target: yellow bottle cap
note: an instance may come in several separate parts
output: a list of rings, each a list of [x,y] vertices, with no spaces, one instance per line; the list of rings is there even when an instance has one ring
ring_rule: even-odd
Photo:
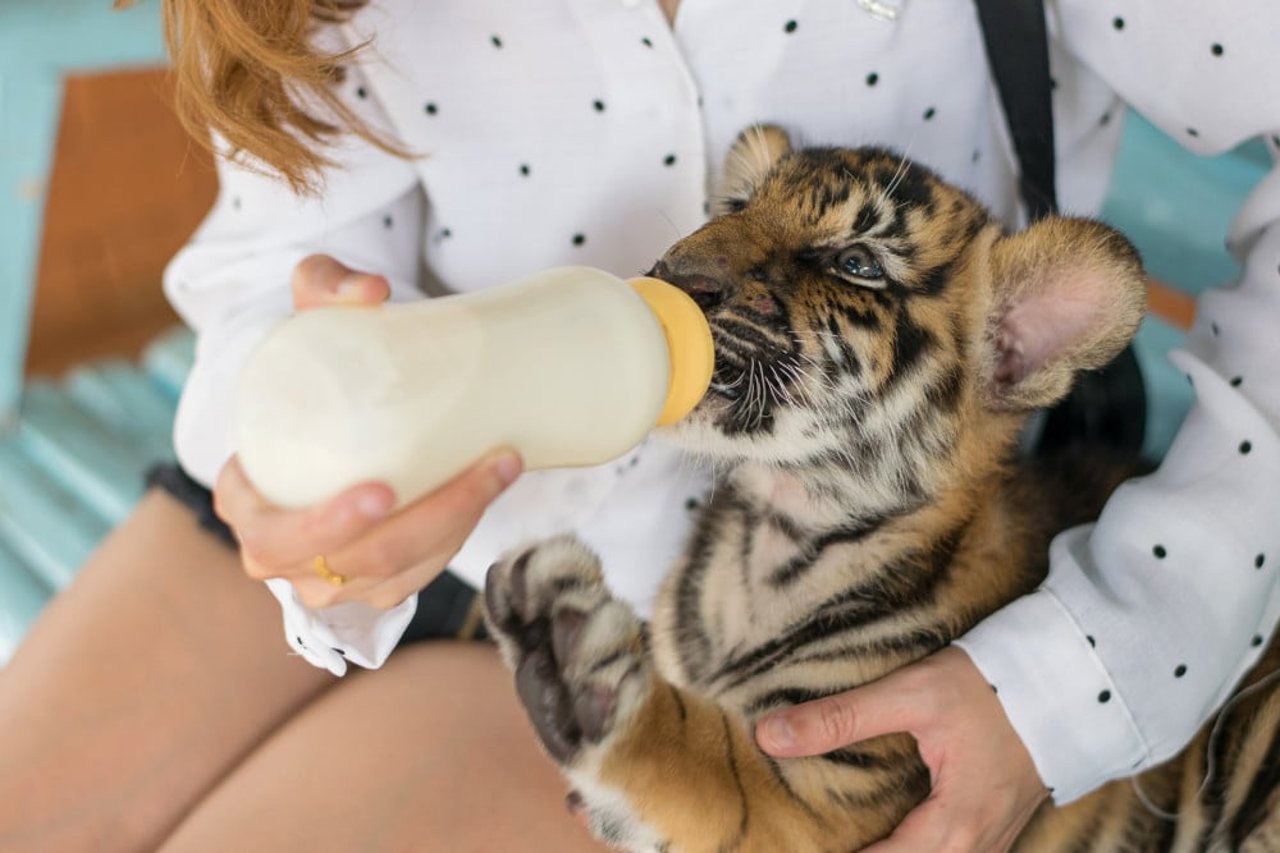
[[[663,426],[676,422],[689,413],[705,395],[710,383],[714,366],[714,348],[711,332],[704,313],[689,295],[675,286],[654,278],[640,277],[627,282],[643,298],[660,322],[667,341],[670,358],[670,374],[667,397],[657,424]]]

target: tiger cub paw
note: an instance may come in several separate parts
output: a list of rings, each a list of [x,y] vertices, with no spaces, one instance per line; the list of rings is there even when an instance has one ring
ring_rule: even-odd
[[[603,581],[599,560],[577,537],[560,536],[504,558],[489,569],[485,592],[488,625],[516,679],[517,691],[547,752],[567,770],[588,770],[597,763],[611,734],[622,730],[630,716],[641,706],[653,680],[645,627],[628,606],[612,598]]]

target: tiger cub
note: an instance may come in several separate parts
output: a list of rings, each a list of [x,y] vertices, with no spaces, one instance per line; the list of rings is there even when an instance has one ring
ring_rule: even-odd
[[[1144,274],[1135,250],[1120,234],[1094,221],[1053,217],[1011,235],[975,200],[930,172],[882,149],[792,149],[783,131],[763,127],[742,135],[730,155],[723,213],[667,252],[652,273],[685,289],[704,309],[715,334],[716,365],[710,393],[668,437],[715,462],[723,474],[682,559],[667,576],[648,627],[604,587],[597,558],[572,537],[557,538],[510,556],[491,568],[486,589],[487,618],[542,742],[575,789],[570,797],[598,837],[622,849],[678,853],[849,851],[886,836],[929,791],[929,776],[909,735],[883,737],[816,758],[773,761],[755,746],[753,726],[768,711],[863,684],[941,648],[997,608],[1034,588],[1046,573],[1048,542],[1056,532],[1093,517],[1124,470],[1018,462],[1014,449],[1027,414],[1065,396],[1077,372],[1107,363],[1132,338],[1145,308]],[[1179,758],[1141,777],[1144,795],[1180,821],[1164,821],[1142,805],[1129,782],[1115,783],[1066,808],[1043,807],[1018,842],[1026,850],[1280,849],[1280,828],[1269,807],[1277,762],[1262,762],[1275,728],[1278,700],[1264,693],[1237,707],[1218,737],[1216,782],[1200,794],[1207,734]]]

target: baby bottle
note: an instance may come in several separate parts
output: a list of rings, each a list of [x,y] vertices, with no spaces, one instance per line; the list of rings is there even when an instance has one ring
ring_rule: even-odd
[[[548,270],[516,283],[477,293],[442,297],[409,304],[368,307],[326,307],[302,312],[277,326],[253,351],[241,374],[234,408],[234,442],[247,477],[266,498],[280,506],[297,507],[318,503],[361,481],[387,482],[403,504],[439,486],[496,447],[511,447],[521,454],[526,469],[601,464],[635,447],[654,426],[672,423],[691,411],[709,386],[714,357],[710,331],[702,311],[683,290],[649,277],[624,281],[597,268],[569,267]]]

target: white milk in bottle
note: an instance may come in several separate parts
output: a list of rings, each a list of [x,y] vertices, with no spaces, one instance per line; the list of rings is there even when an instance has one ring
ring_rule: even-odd
[[[267,499],[284,507],[312,506],[361,481],[389,483],[402,505],[440,485],[495,448],[510,447],[521,453],[526,469],[600,464],[635,447],[654,426],[679,420],[694,407],[709,385],[714,357],[706,318],[690,297],[670,284],[645,278],[626,281],[588,266],[551,269],[516,283],[480,292],[399,305],[318,308],[297,314],[272,331],[253,352],[242,373],[235,403],[234,440],[246,476]]]

